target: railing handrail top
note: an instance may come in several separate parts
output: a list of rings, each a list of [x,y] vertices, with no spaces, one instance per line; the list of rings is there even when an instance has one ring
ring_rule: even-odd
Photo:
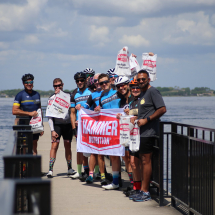
[[[15,155],[4,155],[1,157],[5,158],[9,158],[18,159],[23,158],[26,159],[24,158],[31,159],[37,159],[41,158],[41,155],[37,155],[27,154],[17,154]]]
[[[215,132],[215,129],[211,128],[209,128],[198,126],[191,125],[187,124],[181,123],[170,121],[160,121],[160,123],[165,124],[175,124],[181,126],[186,126],[186,127],[198,129],[203,130],[209,130]]]

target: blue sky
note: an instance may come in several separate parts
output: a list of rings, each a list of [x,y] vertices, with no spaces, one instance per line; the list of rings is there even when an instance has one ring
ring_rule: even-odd
[[[52,80],[57,77],[62,78],[65,84],[65,89],[75,89],[75,84],[73,77],[75,73],[89,67],[100,73],[105,72],[110,68],[115,67],[117,53],[124,46],[128,46],[129,52],[137,55],[137,59],[140,65],[142,52],[153,52],[158,55],[157,64],[157,80],[151,84],[154,86],[181,87],[209,87],[215,90],[215,0],[153,0],[149,1],[143,0],[110,0],[106,1],[90,0],[20,0],[16,1],[8,0],[0,0],[0,7],[0,90],[22,88],[21,78],[24,73],[33,73],[35,77],[34,88],[44,90],[52,89]]]

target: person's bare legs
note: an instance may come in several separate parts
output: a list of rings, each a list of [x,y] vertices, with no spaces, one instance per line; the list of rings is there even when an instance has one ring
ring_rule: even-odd
[[[37,144],[38,140],[33,140],[33,155],[37,155]]]
[[[67,140],[64,140],[65,155],[65,157],[67,161],[72,159],[71,145],[71,141]]]
[[[140,158],[142,167],[142,177],[141,190],[145,192],[148,192],[149,190],[150,181],[152,172],[152,168],[151,161],[152,153],[148,153],[150,154],[140,154]]]
[[[127,172],[132,172],[132,170],[130,162],[130,155],[129,151],[125,151],[125,156],[122,157],[125,163],[126,168]]]
[[[141,172],[139,158],[135,157],[136,156],[131,156],[131,157],[130,161],[133,174],[133,180],[136,181],[141,181]]]
[[[51,147],[50,154],[50,158],[56,158],[57,151],[59,146],[59,142],[53,142]]]
[[[97,154],[91,154],[89,162],[89,171],[91,172],[92,171],[93,173],[96,164],[97,162]]]
[[[126,168],[129,178],[131,184],[133,185],[133,177],[132,170],[130,162],[130,154],[128,150],[125,150],[125,156],[122,157],[125,163]]]

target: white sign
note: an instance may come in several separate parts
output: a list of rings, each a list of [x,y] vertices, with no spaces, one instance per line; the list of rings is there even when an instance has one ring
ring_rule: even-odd
[[[77,152],[89,153],[107,155],[120,156],[124,156],[125,152],[125,148],[120,144],[120,126],[119,119],[116,118],[116,114],[119,113],[124,114],[123,108],[117,109],[103,109],[99,112],[96,112],[82,108],[81,108],[79,112],[78,129],[77,148]]]
[[[70,106],[70,94],[68,93],[64,93],[63,91],[59,91],[61,92],[57,94],[56,95],[52,103],[47,105],[46,116],[57,118],[60,118],[65,119],[66,115],[68,114],[68,110]]]

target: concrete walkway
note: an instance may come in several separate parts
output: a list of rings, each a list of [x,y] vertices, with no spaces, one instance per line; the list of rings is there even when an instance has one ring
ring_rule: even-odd
[[[159,207],[157,202],[153,200],[146,202],[142,202],[138,203],[128,199],[120,190],[106,191],[100,187],[100,182],[96,182],[91,185],[87,185],[85,182],[81,182],[78,180],[73,180],[67,177],[67,164],[65,158],[65,153],[63,143],[62,139],[58,150],[57,157],[54,167],[54,177],[51,179],[47,179],[45,175],[43,178],[45,180],[51,180],[52,215],[68,215],[72,214],[81,215],[119,215],[123,214],[124,215],[139,214],[156,215],[163,214],[167,215],[174,214],[181,214],[176,210],[169,206]],[[45,129],[45,133],[40,139],[38,143],[38,154],[42,156],[42,172],[48,172],[49,164],[49,155],[51,146],[51,142],[50,140],[51,136],[49,127],[47,122],[44,123]],[[73,167],[76,171],[76,143],[75,139],[72,143],[72,161]],[[128,181],[128,177],[126,172],[122,172],[122,177],[127,184]],[[111,167],[109,167],[109,162],[106,162],[108,172],[111,172]]]

